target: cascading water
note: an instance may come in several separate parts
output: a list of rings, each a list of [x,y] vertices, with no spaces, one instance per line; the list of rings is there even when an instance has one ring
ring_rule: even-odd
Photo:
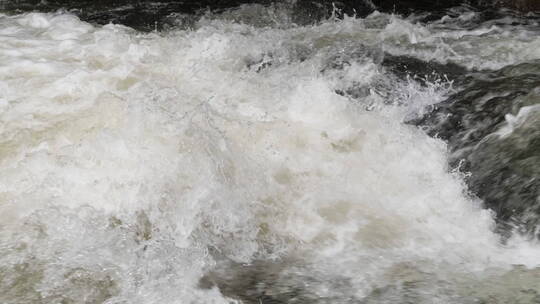
[[[167,16],[168,28],[161,31],[142,32],[122,25],[87,23],[68,11],[0,13],[0,303],[520,303],[540,303],[540,245],[537,240],[539,213],[539,158],[540,18],[510,15],[483,20],[482,13],[463,7],[448,10],[443,18],[421,23],[422,15],[402,16],[376,12],[364,18],[334,17],[310,24],[298,24],[289,6],[251,4],[214,13]]]

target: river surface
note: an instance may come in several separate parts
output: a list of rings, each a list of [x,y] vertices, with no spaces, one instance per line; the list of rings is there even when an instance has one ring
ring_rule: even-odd
[[[291,3],[248,4],[204,10],[161,3],[75,8],[59,4],[0,1],[0,304],[39,303],[246,303],[349,303],[540,304],[540,16],[464,6],[403,14],[373,11],[353,17],[344,11],[299,7]]]

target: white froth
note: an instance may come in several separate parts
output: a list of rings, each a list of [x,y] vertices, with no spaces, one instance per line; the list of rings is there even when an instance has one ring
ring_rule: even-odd
[[[390,17],[386,26],[379,34],[385,41],[385,50],[392,54],[414,56],[427,61],[434,61],[444,63],[450,62],[459,64],[470,69],[499,69],[505,66],[536,59],[540,57],[540,40],[535,33],[516,27],[498,27],[493,25],[470,30],[448,28],[442,24],[434,24],[427,26],[411,23],[410,21],[395,17]]]
[[[477,56],[464,50],[464,36],[473,44],[491,43],[486,33],[474,32],[467,35],[439,32],[393,17],[382,30],[366,29],[362,19],[323,23],[319,26],[285,29],[259,28],[222,21],[204,22],[197,30],[142,34],[120,25],[94,27],[70,15],[34,13],[16,16],[0,16],[0,208],[2,265],[15,265],[21,256],[35,258],[41,282],[34,285],[44,298],[62,294],[76,298],[82,296],[67,278],[77,271],[92,278],[90,285],[109,284],[114,295],[110,303],[132,302],[143,303],[227,303],[217,290],[203,291],[196,287],[199,279],[214,262],[209,249],[235,261],[247,263],[256,259],[298,255],[331,274],[349,276],[360,296],[383,279],[394,266],[404,262],[462,273],[508,268],[513,264],[538,265],[539,248],[522,240],[506,248],[492,231],[493,216],[470,197],[460,175],[448,172],[445,144],[402,122],[405,116],[441,99],[446,87],[422,88],[410,82],[398,105],[384,105],[373,91],[364,100],[379,105],[369,111],[361,104],[334,93],[344,83],[368,86],[383,75],[374,62],[354,63],[341,71],[321,73],[335,44],[372,44],[396,54],[408,50],[423,59],[441,58],[476,67],[490,65],[499,66],[540,56],[532,50],[540,42],[537,38],[517,39],[510,51],[497,50]],[[312,51],[304,62],[293,57],[301,45]]]

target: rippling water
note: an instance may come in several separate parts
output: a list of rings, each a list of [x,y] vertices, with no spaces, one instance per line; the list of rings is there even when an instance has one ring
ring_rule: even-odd
[[[184,14],[169,12],[153,26],[160,31],[99,22],[78,11],[27,12],[6,8],[0,16],[0,303],[540,303],[539,185],[540,163],[540,19],[533,14],[521,15],[508,11],[476,11],[469,7],[453,7],[442,14],[416,13],[407,17],[376,11],[362,18],[332,14],[309,15],[287,4],[249,4],[234,8]]]

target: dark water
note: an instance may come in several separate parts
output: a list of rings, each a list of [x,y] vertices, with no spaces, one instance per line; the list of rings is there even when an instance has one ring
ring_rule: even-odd
[[[539,191],[540,135],[538,118],[532,118],[514,130],[510,136],[502,138],[494,134],[506,123],[505,116],[516,115],[525,108],[539,103],[540,66],[538,61],[532,62],[506,67],[497,71],[471,74],[459,92],[451,96],[433,111],[417,123],[425,126],[430,134],[447,140],[452,153],[452,165],[462,166],[462,170],[471,173],[468,182],[473,192],[483,199],[487,207],[495,211],[502,226],[512,223],[532,234],[538,233],[540,206],[538,199]]]
[[[0,224],[0,303],[224,303],[234,300],[251,303],[540,303],[540,249],[540,15],[458,1],[289,1],[0,1],[0,90],[2,120],[0,206],[6,224]]]
[[[491,21],[496,24],[506,17],[513,16],[512,25],[526,24],[530,19],[532,23],[536,18],[534,13],[526,14],[506,9],[495,8],[489,1],[470,1],[454,0],[442,1],[414,0],[392,1],[381,0],[367,1],[312,1],[308,0],[286,1],[256,0],[226,0],[216,1],[212,0],[198,1],[187,0],[181,1],[173,1],[121,0],[109,1],[103,0],[89,1],[79,0],[74,1],[60,0],[23,0],[9,1],[3,0],[0,4],[2,11],[13,13],[18,13],[35,11],[44,12],[54,12],[60,10],[68,11],[77,15],[83,20],[98,24],[116,23],[126,25],[142,31],[161,30],[178,24],[178,15],[184,16],[189,15],[200,15],[210,11],[217,12],[247,4],[276,5],[285,6],[294,11],[293,17],[298,24],[307,24],[323,20],[334,14],[341,15],[345,14],[364,17],[376,10],[388,13],[394,13],[406,16],[417,13],[420,17],[417,19],[423,22],[431,22],[436,21],[445,16],[455,17],[466,11],[475,11],[479,14],[472,20],[465,22],[459,22],[459,27],[471,29]]]

